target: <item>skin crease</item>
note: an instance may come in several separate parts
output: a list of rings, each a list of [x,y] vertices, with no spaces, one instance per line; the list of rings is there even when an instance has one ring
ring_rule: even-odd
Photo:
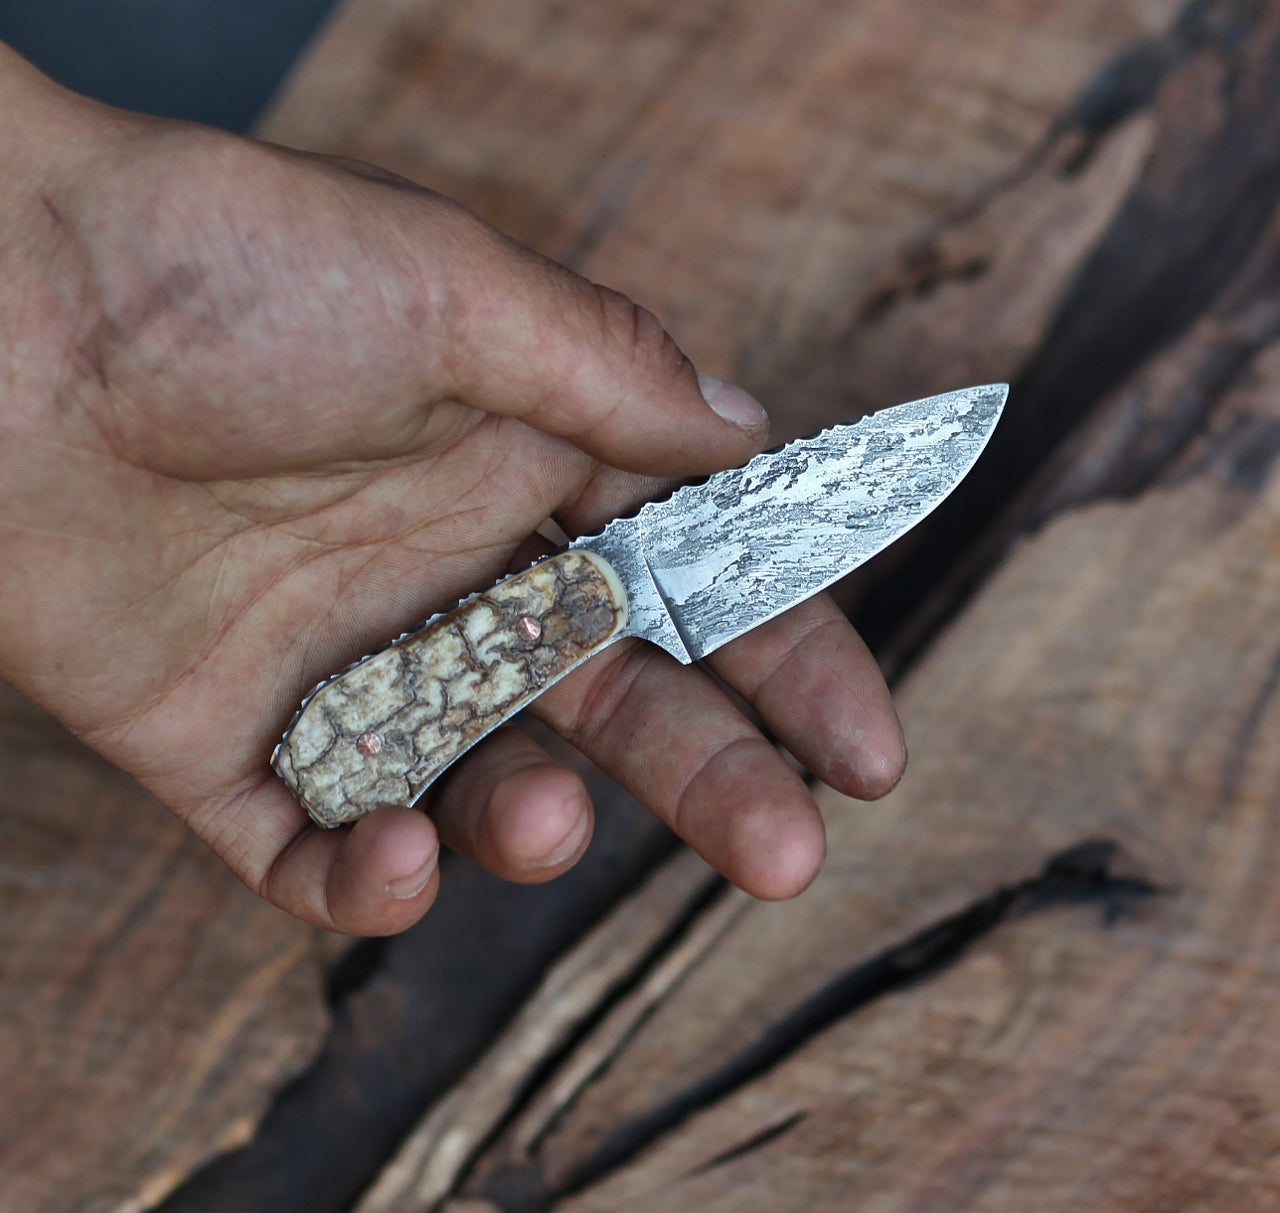
[[[419,919],[436,895],[441,842],[511,880],[544,880],[570,867],[589,842],[592,808],[582,783],[515,728],[503,728],[459,763],[430,795],[427,812],[385,809],[344,830],[317,830],[265,765],[272,746],[306,689],[350,660],[506,571],[547,516],[572,535],[591,530],[681,478],[739,464],[767,442],[767,423],[733,424],[707,406],[692,367],[649,313],[510,242],[447,200],[373,169],[108,109],[68,94],[0,47],[0,673],[137,779],[191,826],[251,888],[292,914],[330,929],[369,935],[400,931]],[[745,890],[767,899],[795,895],[815,877],[825,852],[822,820],[804,783],[707,675],[639,642],[622,642],[540,697],[535,710]],[[807,767],[845,793],[871,799],[894,785],[906,761],[899,724],[874,660],[825,595],[725,647],[710,663]],[[726,387],[717,402],[753,416],[746,394]]]

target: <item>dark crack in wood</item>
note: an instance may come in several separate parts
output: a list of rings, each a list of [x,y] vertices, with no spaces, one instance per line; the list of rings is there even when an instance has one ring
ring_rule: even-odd
[[[688,1173],[688,1177],[704,1174],[750,1154],[779,1139],[803,1122],[808,1117],[808,1111],[800,1110],[788,1116],[776,1124],[770,1125],[741,1142],[715,1156]]]
[[[956,962],[970,949],[1006,921],[1059,907],[1093,904],[1102,906],[1104,924],[1109,926],[1161,891],[1150,879],[1123,868],[1120,844],[1110,839],[1087,839],[1051,857],[1036,876],[998,888],[960,910],[847,971],[803,1001],[713,1073],[697,1081],[665,1103],[617,1128],[554,1189],[537,1186],[531,1167],[497,1176],[473,1194],[492,1202],[506,1213],[544,1213],[560,1200],[601,1181],[699,1111],[719,1102],[788,1058],[828,1027],[890,993],[930,978]]]

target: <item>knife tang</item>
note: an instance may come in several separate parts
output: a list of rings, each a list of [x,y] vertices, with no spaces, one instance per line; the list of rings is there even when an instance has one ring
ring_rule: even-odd
[[[277,772],[318,824],[333,827],[387,805],[412,805],[432,781],[470,747],[591,656],[628,633],[629,601],[620,578],[604,555],[572,547],[508,577],[318,687],[302,707],[272,759]]]

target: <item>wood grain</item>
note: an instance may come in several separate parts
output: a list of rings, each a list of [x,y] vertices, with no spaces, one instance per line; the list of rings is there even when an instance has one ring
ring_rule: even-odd
[[[273,1094],[315,1055],[326,1027],[315,932],[254,898],[186,828],[138,788],[10,689],[0,685],[0,1088],[0,1206],[8,1213],[121,1213],[150,1207],[210,1156],[248,1140]]]
[[[691,851],[681,850],[558,964],[468,1076],[432,1108],[430,1115],[408,1136],[360,1202],[357,1213],[390,1213],[409,1204],[431,1208],[448,1194],[552,1056],[574,1044],[602,1006],[625,992],[623,1003],[594,1037],[605,1037],[604,1050],[573,1049],[578,1063],[522,1117],[521,1136],[536,1135],[569,1103],[650,1011],[706,952],[743,905],[741,896],[710,917],[697,913],[723,883]],[[684,940],[673,965],[669,959],[637,989],[631,990],[634,974],[655,954],[667,954],[670,938],[679,934],[680,914],[699,920],[695,947]]]

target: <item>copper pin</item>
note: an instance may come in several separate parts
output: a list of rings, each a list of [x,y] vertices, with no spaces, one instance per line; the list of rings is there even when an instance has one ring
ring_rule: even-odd
[[[530,615],[524,615],[518,620],[514,629],[519,639],[531,643],[541,639],[543,629],[541,622],[537,617]]]

